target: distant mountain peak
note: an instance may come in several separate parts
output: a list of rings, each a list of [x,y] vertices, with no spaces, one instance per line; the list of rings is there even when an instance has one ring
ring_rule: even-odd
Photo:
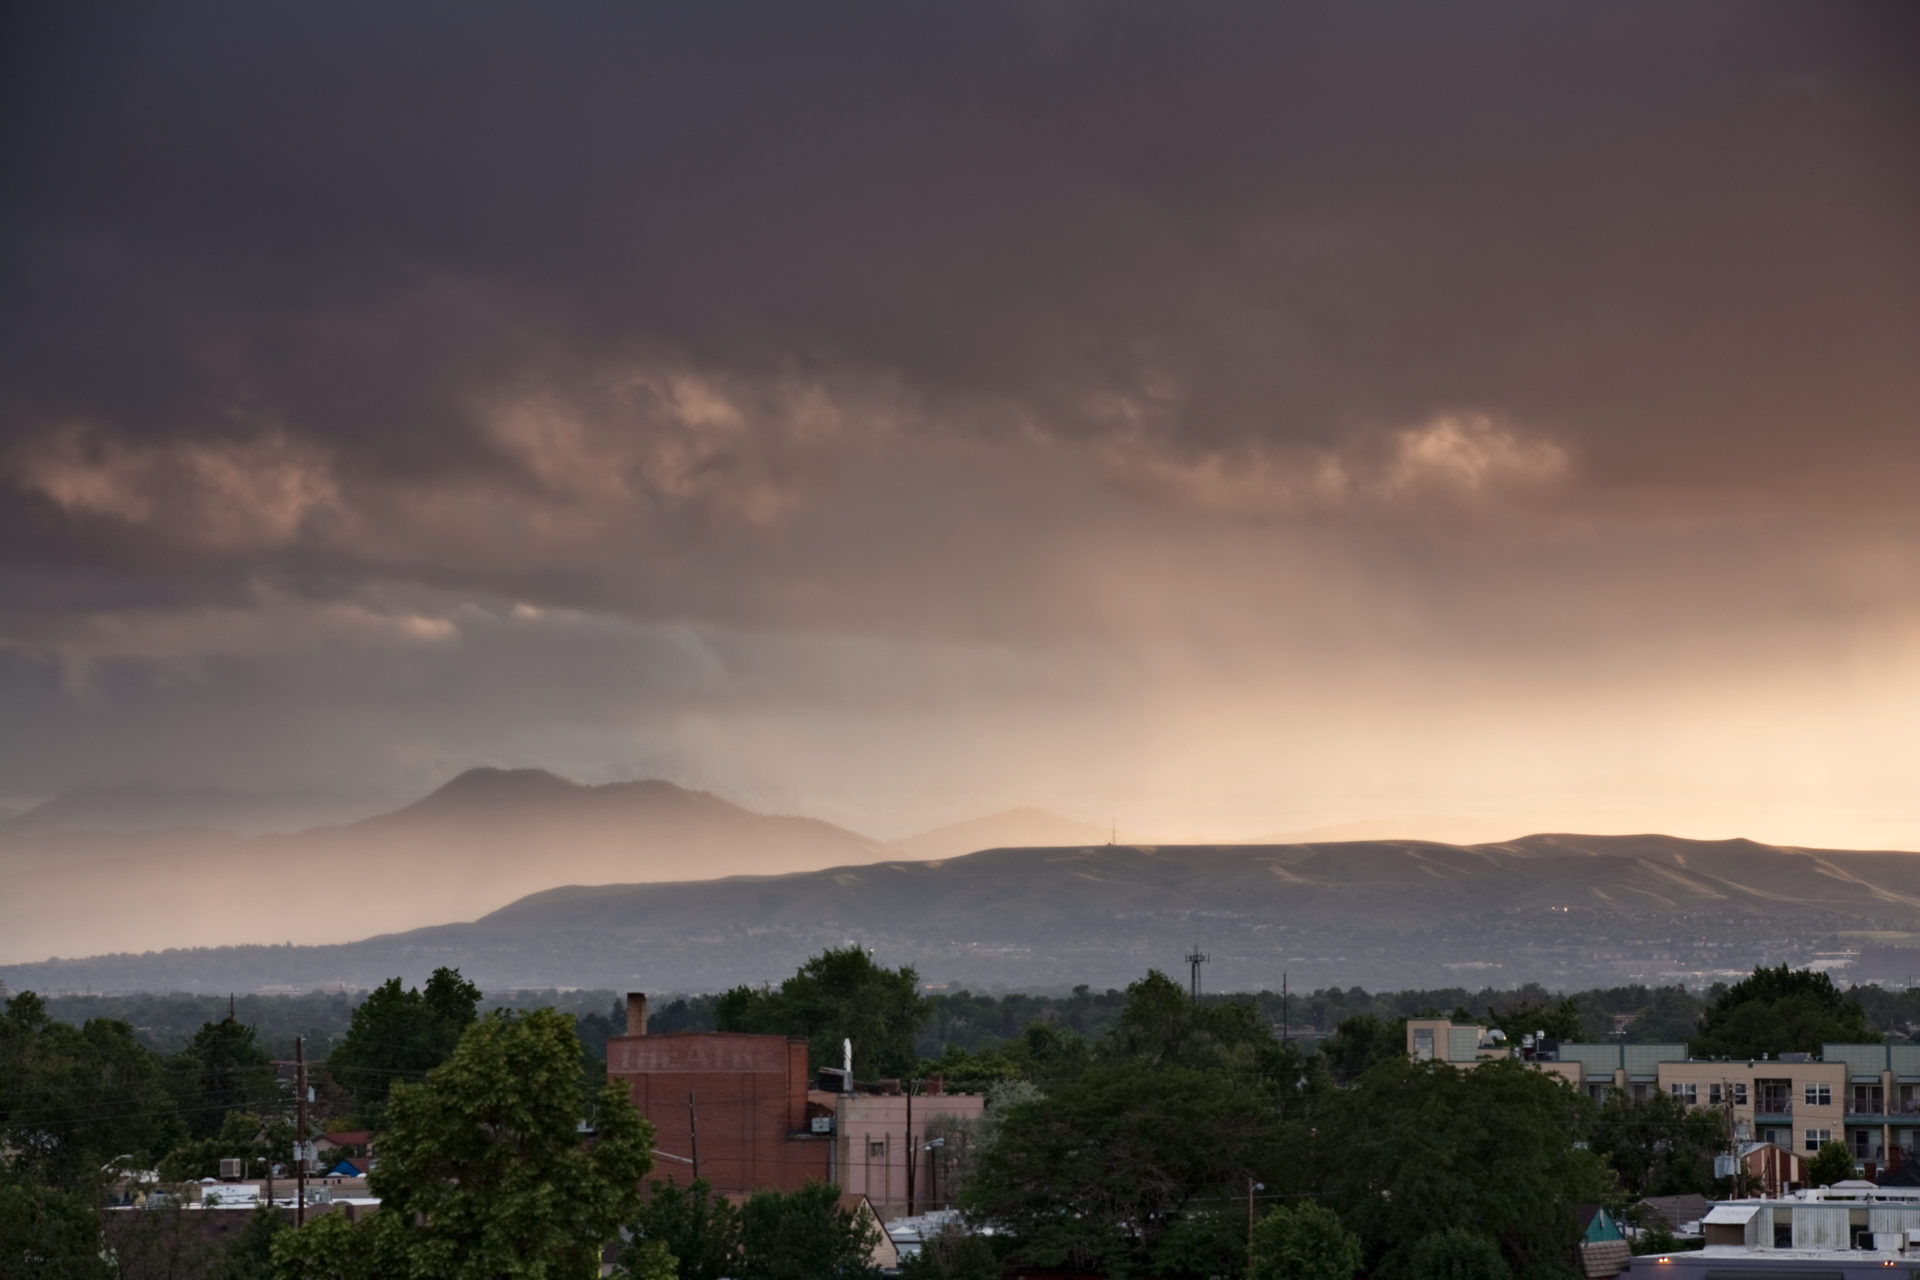
[[[504,799],[520,800],[538,797],[576,794],[586,788],[544,769],[530,768],[511,769],[484,766],[467,769],[425,796],[421,803],[437,800]]]

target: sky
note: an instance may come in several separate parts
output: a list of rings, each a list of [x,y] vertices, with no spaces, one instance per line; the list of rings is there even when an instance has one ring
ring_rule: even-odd
[[[1041,805],[1142,838],[1242,838],[1340,823],[1478,818],[1532,829],[1623,830],[1920,849],[1920,11],[1908,4],[1100,4],[12,5],[0,44],[0,804],[106,783],[328,796],[371,811],[476,765],[541,766],[585,782],[661,776],[764,810],[817,815],[883,838],[1017,804]]]

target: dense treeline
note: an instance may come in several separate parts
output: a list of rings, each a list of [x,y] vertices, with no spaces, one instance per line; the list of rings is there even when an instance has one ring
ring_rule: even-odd
[[[1510,989],[1453,987],[1373,993],[1357,987],[1291,993],[1203,994],[1203,1002],[1252,999],[1270,1023],[1311,1040],[1327,1035],[1351,1018],[1369,1016],[1389,1023],[1427,1013],[1450,1014],[1507,1028],[1511,1024],[1586,1040],[1623,1039],[1632,1043],[1688,1043],[1698,1036],[1701,1013],[1727,988],[1722,984],[1697,992],[1678,986],[1628,985],[1563,994],[1532,984]],[[922,1058],[938,1057],[950,1047],[974,1051],[1014,1039],[1035,1022],[1095,1039],[1111,1031],[1126,1001],[1125,991],[1078,986],[1065,993],[925,992],[929,1014],[915,1033],[914,1050]],[[46,997],[49,1016],[77,1026],[97,1017],[128,1023],[140,1043],[166,1054],[178,1052],[205,1023],[224,1017],[230,998],[182,994]],[[367,993],[314,992],[302,995],[242,995],[232,1000],[237,1020],[254,1028],[258,1042],[275,1059],[291,1058],[294,1036],[305,1035],[309,1056],[327,1057]],[[625,1027],[620,992],[582,989],[483,994],[479,1009],[551,1007],[575,1016],[577,1032],[594,1056],[603,1061],[605,1040]],[[1847,988],[1847,995],[1862,1008],[1865,1029],[1851,1038],[1920,1039],[1920,992],[1866,986]],[[655,997],[649,1025],[655,1033],[715,1029],[720,994],[666,994]]]
[[[1623,988],[1564,997],[1542,991],[1314,992],[1280,1008],[1271,994],[1194,999],[1158,971],[1120,991],[1015,996],[923,995],[912,969],[888,970],[851,947],[817,956],[779,986],[658,1002],[654,1031],[712,1026],[805,1037],[819,1066],[853,1038],[859,1074],[945,1075],[950,1086],[987,1092],[986,1116],[944,1129],[941,1182],[993,1236],[942,1240],[910,1269],[917,1277],[988,1277],[1010,1263],[1172,1279],[1297,1273],[1293,1258],[1334,1258],[1324,1280],[1344,1280],[1358,1268],[1387,1280],[1430,1280],[1468,1262],[1495,1280],[1569,1278],[1575,1203],[1599,1201],[1622,1210],[1644,1195],[1721,1191],[1712,1162],[1727,1140],[1723,1114],[1666,1096],[1592,1098],[1512,1062],[1466,1071],[1406,1059],[1403,1017],[1431,1010],[1556,1035],[1593,1035],[1592,1018],[1647,1020],[1700,1053],[1751,1054],[1875,1036],[1866,1001],[1819,973],[1765,968],[1700,1000],[1677,989]],[[640,1205],[635,1192],[652,1140],[620,1089],[605,1086],[604,1043],[624,1019],[610,992],[546,993],[569,1008],[487,1012],[479,990],[445,968],[415,989],[394,978],[354,1005],[314,1068],[313,1132],[366,1127],[380,1135],[374,1193],[408,1211],[286,1233],[271,1215],[184,1267],[179,1209],[118,1217],[114,1248],[100,1249],[103,1202],[210,1175],[223,1157],[270,1169],[291,1150],[291,1094],[257,1028],[221,1007],[164,1053],[121,1018],[63,1022],[31,991],[10,999],[0,1020],[0,1264],[58,1257],[62,1274],[108,1277],[144,1251],[170,1252],[169,1275],[362,1278],[456,1255],[485,1260],[532,1248],[572,1267],[621,1230],[631,1242],[623,1266],[629,1276],[786,1275],[771,1261],[801,1252],[854,1276],[861,1232],[826,1193],[753,1199],[736,1216],[699,1191]],[[486,1224],[508,1220],[530,1234],[505,1243]],[[1839,1177],[1853,1167],[1839,1145],[1821,1154]],[[561,1203],[539,1188],[558,1181],[574,1199]],[[180,1013],[167,998],[133,1012]],[[316,996],[293,1016],[335,1007]]]

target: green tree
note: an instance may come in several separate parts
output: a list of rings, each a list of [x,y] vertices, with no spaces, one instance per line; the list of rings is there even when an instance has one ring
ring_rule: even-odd
[[[191,1137],[207,1139],[219,1133],[229,1111],[265,1111],[277,1101],[277,1087],[269,1055],[256,1043],[255,1030],[230,1014],[223,1019],[205,1023],[171,1065],[181,1111]]]
[[[620,1262],[630,1272],[637,1275],[659,1252],[649,1247],[656,1244],[674,1259],[679,1280],[723,1280],[733,1274],[740,1252],[740,1212],[730,1201],[712,1191],[707,1179],[696,1179],[686,1186],[655,1180],[631,1225],[631,1240]]]
[[[682,1280],[678,1261],[662,1242],[653,1240],[631,1243],[624,1251],[612,1274],[622,1280]]]
[[[879,1274],[871,1259],[879,1234],[870,1222],[839,1204],[840,1190],[831,1184],[811,1183],[790,1192],[765,1191],[754,1194],[741,1209],[740,1226],[742,1251],[736,1276],[741,1280],[878,1280]]]
[[[200,1229],[205,1225],[202,1213],[187,1209],[176,1196],[156,1201],[152,1196],[139,1212],[116,1212],[104,1221],[110,1229],[108,1240],[118,1275],[156,1280],[197,1280],[216,1271],[225,1249]]]
[[[1660,987],[1652,991],[1648,1003],[1636,1010],[1634,1019],[1627,1027],[1625,1038],[1632,1043],[1686,1043],[1697,1035],[1704,1005],[1701,1000],[1682,987]]]
[[[1180,1216],[1168,1224],[1152,1254],[1150,1274],[1158,1280],[1223,1280],[1244,1275],[1247,1261],[1247,1219],[1244,1211],[1197,1210]]]
[[[1570,996],[1556,1001],[1522,1001],[1500,1009],[1490,1009],[1484,1021],[1490,1026],[1504,1031],[1512,1043],[1518,1043],[1522,1035],[1544,1032],[1548,1038],[1579,1040],[1583,1035],[1583,1022],[1579,1001]]]
[[[279,1231],[271,1243],[272,1280],[376,1280],[420,1274],[412,1271],[405,1224],[384,1211],[356,1225],[339,1213],[321,1215],[298,1228]],[[432,1275],[473,1274],[448,1272],[427,1272]],[[500,1275],[522,1275],[530,1273],[501,1271]]]
[[[1408,1280],[1510,1280],[1513,1275],[1497,1244],[1486,1236],[1464,1228],[1453,1228],[1425,1236],[1411,1249],[1405,1271]]]
[[[922,1241],[921,1248],[910,1256],[902,1259],[900,1270],[901,1280],[1000,1280],[1003,1269],[988,1238],[949,1224]]]
[[[1110,1061],[1137,1061],[1151,1066],[1176,1065],[1199,1068],[1254,1067],[1263,1051],[1278,1046],[1273,1030],[1251,998],[1195,1002],[1181,986],[1157,970],[1150,970],[1147,975],[1127,988],[1127,999],[1117,1023],[1101,1045],[1101,1056]]]
[[[1362,1251],[1358,1238],[1348,1231],[1336,1213],[1309,1200],[1292,1207],[1281,1207],[1267,1214],[1253,1226],[1251,1280],[1349,1280],[1361,1267]]]
[[[1828,974],[1792,969],[1783,964],[1775,968],[1759,967],[1747,978],[1718,994],[1702,1013],[1699,1036],[1691,1043],[1692,1054],[1701,1057],[1756,1058],[1766,1054],[1818,1051],[1824,1042],[1879,1043],[1880,1037],[1868,1023],[1860,1005],[1837,988]]]
[[[263,1204],[251,1213],[244,1228],[228,1241],[212,1273],[213,1280],[262,1280],[272,1274],[272,1245],[282,1231],[290,1229],[280,1210]]]
[[[1590,1148],[1605,1160],[1619,1178],[1622,1191],[1634,1199],[1652,1195],[1707,1194],[1713,1190],[1713,1158],[1725,1150],[1728,1136],[1726,1112],[1716,1107],[1691,1107],[1669,1094],[1655,1093],[1637,1100],[1623,1090],[1610,1090],[1594,1116],[1589,1138]]]
[[[0,1148],[10,1152],[15,1171],[26,1177],[91,1196],[102,1165],[124,1155],[131,1165],[146,1165],[181,1138],[184,1132],[173,1100],[166,1087],[166,1068],[160,1057],[139,1044],[127,1023],[99,1017],[77,1027],[50,1019],[44,1001],[31,991],[11,997],[0,1020]]]
[[[1827,1141],[1821,1145],[1813,1157],[1807,1162],[1806,1173],[1808,1182],[1815,1187],[1828,1186],[1855,1177],[1855,1160],[1850,1150],[1844,1143],[1837,1141]]]
[[[28,1182],[0,1182],[0,1275],[25,1280],[111,1280],[113,1271],[102,1258],[100,1226],[85,1197]]]
[[[178,1144],[159,1160],[158,1170],[162,1183],[177,1183],[217,1175],[221,1159],[234,1158],[242,1160],[244,1169],[250,1172],[258,1170],[264,1161],[284,1161],[288,1157],[294,1137],[294,1125],[283,1117],[264,1118],[252,1112],[234,1111],[226,1114],[219,1133],[209,1138],[191,1140]]]
[[[436,968],[423,989],[405,988],[396,976],[380,986],[354,1009],[346,1034],[328,1057],[327,1073],[352,1094],[360,1119],[371,1127],[381,1127],[390,1090],[397,1081],[418,1078],[450,1057],[465,1031],[475,1023],[481,991],[453,968]]]
[[[1352,1087],[1323,1098],[1313,1118],[1318,1136],[1312,1150],[1312,1174],[1333,1207],[1361,1238],[1370,1270],[1394,1280],[1404,1276],[1413,1244],[1428,1235],[1458,1226],[1489,1236],[1515,1272],[1550,1270],[1569,1259],[1578,1234],[1575,1206],[1602,1199],[1610,1181],[1600,1159],[1582,1146],[1593,1104],[1557,1079],[1506,1059],[1470,1069],[1395,1059],[1375,1066]]]
[[[1377,1063],[1407,1056],[1405,1019],[1387,1020],[1368,1013],[1355,1015],[1339,1021],[1334,1032],[1320,1047],[1320,1055],[1337,1081],[1348,1082],[1357,1079]]]
[[[358,1279],[354,1267],[374,1267],[374,1275],[527,1278],[594,1275],[601,1250],[638,1211],[642,1179],[651,1167],[652,1132],[619,1084],[609,1084],[596,1101],[591,1138],[581,1136],[586,1114],[576,1084],[579,1045],[570,1016],[543,1008],[519,1018],[497,1013],[474,1023],[447,1062],[431,1071],[423,1084],[397,1084],[388,1099],[388,1125],[370,1182],[383,1207],[363,1227],[310,1238],[314,1225],[284,1234],[273,1245],[276,1280]]]
[[[1272,1104],[1245,1075],[1173,1067],[1153,1068],[1137,1061],[1096,1067],[1043,1095],[1015,1103],[996,1116],[993,1137],[970,1158],[959,1202],[970,1215],[993,1222],[1016,1237],[1021,1260],[1047,1266],[1146,1272],[1171,1224],[1224,1198],[1241,1199],[1248,1175],[1275,1184],[1290,1155]]]
[[[718,1030],[781,1034],[806,1039],[814,1067],[840,1064],[843,1038],[852,1040],[856,1069],[872,1076],[906,1075],[915,1066],[914,1036],[927,1015],[929,1004],[918,992],[918,974],[910,966],[892,970],[876,965],[867,952],[856,946],[826,951],[810,960],[775,991],[758,991],[742,986],[724,993],[715,1004],[715,1023]]]

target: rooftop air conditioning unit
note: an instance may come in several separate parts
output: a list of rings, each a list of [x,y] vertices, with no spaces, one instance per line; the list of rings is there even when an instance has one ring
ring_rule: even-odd
[[[811,1118],[811,1131],[816,1134],[827,1134],[833,1132],[834,1117],[830,1115],[816,1116]]]
[[[223,1180],[238,1180],[242,1175],[243,1160],[236,1158],[221,1158],[219,1162],[219,1177]]]

